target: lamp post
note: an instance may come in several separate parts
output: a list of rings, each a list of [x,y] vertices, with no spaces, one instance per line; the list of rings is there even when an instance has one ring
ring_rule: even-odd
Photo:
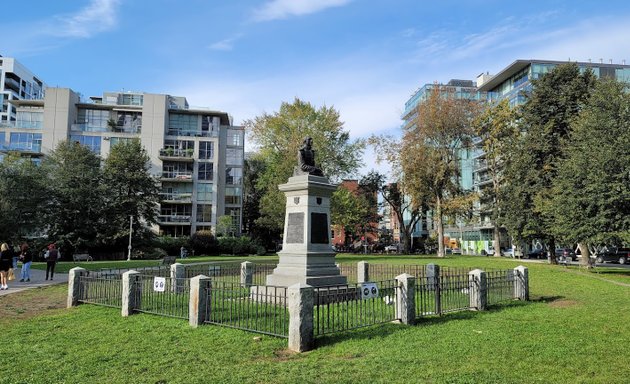
[[[132,243],[131,245],[132,239],[132,233],[133,227],[132,229],[133,221],[133,217],[134,216],[130,215],[130,220],[129,235],[128,252],[127,261],[130,261],[131,259]]]

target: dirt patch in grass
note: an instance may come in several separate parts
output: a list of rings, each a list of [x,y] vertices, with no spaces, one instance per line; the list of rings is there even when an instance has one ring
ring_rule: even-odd
[[[565,308],[574,306],[578,304],[578,302],[573,300],[561,299],[560,300],[556,300],[549,303],[549,306],[553,308]]]
[[[274,351],[275,359],[273,360],[278,361],[287,361],[297,354],[297,353],[288,349],[284,349],[282,350],[278,350]]]
[[[67,288],[64,286],[53,286],[55,287],[37,288],[2,296],[0,296],[0,323],[7,321],[19,319],[27,319],[47,313],[51,313],[60,309],[65,308],[67,297]]]

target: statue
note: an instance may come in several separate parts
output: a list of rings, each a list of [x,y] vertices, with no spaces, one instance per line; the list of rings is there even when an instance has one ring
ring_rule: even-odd
[[[306,137],[303,142],[302,147],[298,151],[298,167],[295,168],[294,172],[294,176],[308,174],[316,176],[324,176],[322,170],[315,166],[315,152],[312,148],[312,137]]]

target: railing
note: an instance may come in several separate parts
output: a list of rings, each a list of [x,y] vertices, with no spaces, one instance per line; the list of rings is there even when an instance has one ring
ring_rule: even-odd
[[[162,200],[169,201],[173,201],[190,202],[192,197],[192,193],[161,193],[160,195],[162,199]]]
[[[188,180],[192,180],[193,174],[192,172],[163,172],[161,177],[164,179],[169,179]]]
[[[165,279],[164,290],[160,291],[154,289],[154,283],[156,276],[148,275],[141,275],[138,282],[142,286],[136,291],[136,296],[134,302],[138,304],[134,309],[134,311],[178,318],[188,319],[189,313],[190,280],[183,278],[160,277]]]
[[[121,275],[114,275],[104,276],[95,274],[79,277],[79,302],[103,306],[121,308],[122,306],[122,286]]]
[[[170,266],[154,266],[152,267],[123,268],[103,268],[96,271],[90,272],[90,276],[103,277],[113,277],[118,276],[119,280],[123,273],[133,270],[139,272],[144,275],[159,276],[170,276]]]
[[[213,280],[206,287],[208,297],[207,310],[205,318],[207,323],[246,330],[281,337],[288,337],[289,319],[289,313],[286,306],[287,300],[287,287],[264,286],[258,287],[247,287],[240,284]]]
[[[210,277],[215,281],[234,283],[242,283],[242,268],[240,263],[228,263],[215,262],[209,263],[189,264],[185,266],[186,277],[191,278],[198,275],[204,275]],[[277,265],[270,263],[251,263],[251,273],[252,277],[250,285],[265,285],[267,275],[271,274]]]
[[[219,133],[218,128],[217,130],[209,131],[186,131],[174,129],[170,129],[167,131],[167,135],[172,136],[177,136],[200,137],[218,137]]]
[[[493,305],[503,302],[513,300],[515,296],[515,276],[513,270],[499,270],[495,271],[487,271],[486,274],[487,298],[487,305]]]
[[[179,215],[161,215],[159,216],[158,217],[158,222],[161,223],[178,223],[187,224],[191,223],[191,216]]]
[[[440,276],[426,276],[417,278],[416,283],[415,301],[416,307],[416,317],[439,315],[450,312],[465,310],[470,309],[470,288],[469,277],[466,272],[465,274],[443,274]]]
[[[387,280],[376,283],[379,291],[378,297],[363,299],[360,285],[345,285],[315,288],[314,293],[314,336],[321,336],[393,321],[397,319],[395,304],[396,289],[398,284],[396,280]]]
[[[185,150],[169,148],[165,148],[167,149],[160,149],[159,154],[161,156],[166,157],[187,158],[192,158],[194,154],[194,150]]]

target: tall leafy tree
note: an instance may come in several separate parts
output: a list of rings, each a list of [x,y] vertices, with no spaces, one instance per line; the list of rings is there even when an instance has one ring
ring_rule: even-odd
[[[340,187],[333,193],[331,200],[331,223],[336,229],[352,236],[362,234],[371,229],[367,227],[371,221],[369,215],[375,206],[370,206],[369,202],[363,194],[356,194],[346,188]]]
[[[519,133],[516,123],[516,112],[509,104],[509,100],[505,99],[500,102],[484,110],[475,121],[475,134],[481,141],[481,145],[485,154],[483,161],[492,185],[480,192],[481,209],[490,209],[493,228],[493,240],[495,252],[495,256],[500,256],[500,227],[508,222],[502,218],[500,206],[501,190],[506,184],[503,170],[508,152],[515,139],[518,138]]]
[[[159,201],[159,183],[150,173],[150,159],[147,153],[138,140],[123,141],[113,146],[109,155],[104,162],[103,169],[103,184],[106,195],[106,210],[107,226],[101,234],[104,241],[119,243],[128,238],[130,217],[133,217],[133,232],[136,237],[146,234],[148,224],[156,224],[157,214],[157,205]]]
[[[42,167],[47,176],[46,183],[49,194],[48,203],[43,211],[44,221],[50,240],[59,241],[69,250],[95,244],[105,216],[105,195],[102,185],[101,159],[87,147],[82,145],[77,142],[63,141],[43,160]]]
[[[245,122],[250,137],[259,150],[259,155],[265,159],[266,167],[259,177],[257,187],[264,191],[260,201],[260,209],[261,217],[256,221],[259,225],[267,227],[279,234],[282,230],[284,221],[285,199],[276,186],[287,182],[297,164],[297,153],[305,137],[309,136],[313,138],[313,146],[316,153],[316,161],[326,176],[335,182],[354,173],[359,166],[364,144],[362,140],[351,140],[349,132],[343,129],[343,124],[339,119],[339,114],[334,108],[324,107],[316,108],[310,103],[297,98],[291,103],[283,102],[278,112],[271,114],[267,113]]]
[[[599,81],[592,95],[574,122],[566,151],[566,157],[559,164],[557,176],[553,181],[551,208],[554,220],[552,229],[555,235],[566,240],[579,245],[582,255],[582,263],[589,265],[589,246],[603,243],[612,244],[630,241],[630,145],[630,96],[625,90],[625,85],[614,81]]]
[[[516,204],[512,209],[508,210],[506,219],[522,223],[520,238],[542,238],[548,245],[553,262],[555,262],[554,251],[556,239],[553,233],[554,212],[550,204],[553,196],[552,185],[558,173],[558,167],[565,155],[564,150],[572,130],[572,123],[588,100],[596,81],[594,74],[590,71],[581,72],[576,63],[569,63],[558,66],[539,79],[532,80],[533,89],[522,109],[522,113],[519,122],[524,133],[522,139],[518,141],[519,145],[514,147],[506,168],[506,173],[514,183],[522,183],[518,186],[505,191],[512,196],[506,197],[506,203]],[[514,215],[522,217],[510,217]]]

